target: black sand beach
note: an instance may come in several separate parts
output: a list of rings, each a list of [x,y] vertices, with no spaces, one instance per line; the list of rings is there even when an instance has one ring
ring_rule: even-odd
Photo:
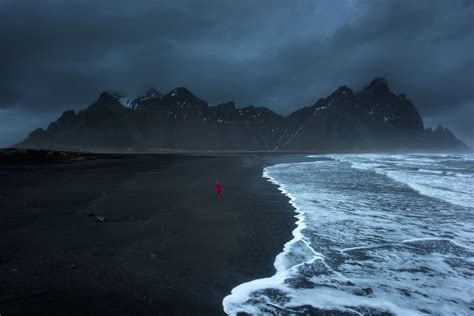
[[[198,156],[165,154],[161,155],[122,155],[90,157],[84,160],[64,159],[60,161],[0,161],[0,315],[99,315],[222,314],[222,300],[234,286],[249,280],[272,275],[274,258],[281,250],[285,242],[291,239],[291,232],[295,226],[294,213],[286,198],[271,184],[262,177],[262,168],[277,161],[299,158],[268,155],[244,155]],[[214,194],[214,183],[217,178],[223,185],[223,196],[218,200]],[[103,216],[107,218],[104,223],[98,222],[94,216]]]

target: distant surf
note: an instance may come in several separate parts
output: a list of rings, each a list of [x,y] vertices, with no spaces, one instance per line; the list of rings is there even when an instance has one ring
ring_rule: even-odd
[[[377,314],[414,315],[471,315],[474,311],[474,191],[474,158],[468,155],[362,154],[358,155],[333,155],[313,156],[314,162],[281,164],[265,168],[263,175],[289,197],[296,211],[297,227],[293,232],[293,239],[286,243],[274,263],[276,274],[268,278],[255,280],[236,286],[223,302],[225,312],[232,315],[242,312],[257,314],[331,313],[353,315]]]

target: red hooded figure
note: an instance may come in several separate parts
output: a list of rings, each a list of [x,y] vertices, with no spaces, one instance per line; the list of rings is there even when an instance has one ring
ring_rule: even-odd
[[[222,186],[221,185],[219,181],[216,181],[215,186],[216,196],[219,197],[220,197],[221,193]]]

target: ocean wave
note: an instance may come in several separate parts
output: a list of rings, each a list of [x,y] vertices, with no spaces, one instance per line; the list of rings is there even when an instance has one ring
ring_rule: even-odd
[[[263,170],[263,177],[277,186],[280,191],[290,199],[290,203],[294,208],[296,212],[296,228],[292,231],[293,239],[285,244],[281,253],[277,255],[274,264],[276,272],[272,277],[263,279],[254,280],[240,285],[232,289],[231,294],[225,297],[223,301],[224,311],[231,316],[241,312],[252,314],[260,314],[262,310],[261,306],[246,303],[253,300],[252,294],[265,289],[269,289],[288,290],[284,282],[290,275],[290,269],[294,268],[307,262],[311,262],[318,259],[322,259],[322,255],[317,253],[305,240],[305,236],[302,234],[302,230],[306,228],[304,213],[295,203],[295,198],[286,190],[285,185],[278,183],[269,173],[269,166]],[[291,164],[281,164],[277,166],[283,167],[293,165]],[[270,300],[264,299],[264,303],[270,304]]]
[[[277,165],[265,168],[263,176],[278,186],[279,190],[290,198],[290,203],[295,209],[297,226],[293,232],[293,238],[283,246],[283,250],[275,259],[275,274],[270,277],[251,281],[237,286],[223,301],[224,311],[232,316],[242,312],[252,314],[305,314],[364,315],[368,314],[425,315],[469,315],[474,289],[471,280],[474,267],[473,236],[474,222],[472,209],[459,205],[434,200],[405,187],[404,181],[393,181],[390,172],[396,172],[402,156],[392,157],[349,155],[342,157],[338,155],[331,160]],[[446,174],[423,172],[418,169],[403,169],[401,173],[415,173],[430,178],[445,177]],[[355,162],[361,168],[354,168]]]
[[[353,168],[364,170],[371,170],[387,176],[412,188],[421,194],[448,202],[454,204],[467,207],[474,207],[474,176],[466,166],[461,167],[451,164],[447,167],[439,162],[446,162],[446,157],[452,160],[454,156],[438,155],[433,157],[444,158],[439,161],[428,156],[406,155],[399,154],[392,155],[368,154],[366,155],[332,155],[331,158],[350,163]],[[463,164],[466,160],[465,155],[459,155],[456,160]],[[453,176],[460,179],[453,180]],[[427,166],[430,168],[420,168]],[[458,172],[452,172],[456,169]],[[458,171],[466,171],[464,173]]]

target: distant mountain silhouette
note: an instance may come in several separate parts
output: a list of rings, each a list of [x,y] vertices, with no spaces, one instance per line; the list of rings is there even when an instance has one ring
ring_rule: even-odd
[[[37,129],[15,147],[29,148],[107,150],[130,150],[137,151],[160,150],[268,150],[291,151],[373,151],[396,150],[468,150],[467,146],[455,137],[451,131],[440,126],[436,130],[424,129],[423,121],[414,105],[402,94],[397,96],[390,91],[387,81],[382,78],[376,78],[361,92],[356,94],[346,86],[340,87],[326,98],[319,100],[311,106],[302,108],[285,117],[263,107],[249,106],[237,109],[232,101],[212,106],[183,87],[177,88],[163,96],[152,88],[145,95],[133,98],[124,97],[117,93],[103,92],[97,101],[84,110],[78,112],[66,111],[45,130]]]

